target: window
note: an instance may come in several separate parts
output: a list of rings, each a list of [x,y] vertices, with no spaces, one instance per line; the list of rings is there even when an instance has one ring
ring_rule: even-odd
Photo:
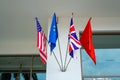
[[[39,58],[39,55],[29,56],[31,55],[21,56],[23,55],[18,56],[14,55],[15,56],[10,56],[6,55],[8,56],[0,56],[0,80],[13,80],[17,79],[20,80],[18,79],[23,80],[30,80],[31,67],[32,69],[32,80],[46,80],[46,65],[43,64]]]
[[[119,70],[120,66],[120,49],[95,49],[97,61],[97,63],[95,66],[91,59],[86,53],[84,49],[82,49],[82,66],[83,76],[85,79],[86,80],[93,80],[93,78],[106,78],[105,80],[116,80],[120,79],[120,68]],[[98,80],[96,79],[94,79],[96,80]],[[107,79],[108,78],[110,79]],[[98,79],[99,80],[101,79]]]
[[[83,60],[82,58],[83,62],[83,72],[84,70],[83,74],[90,75],[120,75],[120,68],[119,70],[120,66],[120,55],[119,57],[120,53],[120,49],[97,49],[95,50],[97,59],[97,63],[95,66],[94,64],[90,59],[84,50],[81,52],[83,52],[82,55]]]

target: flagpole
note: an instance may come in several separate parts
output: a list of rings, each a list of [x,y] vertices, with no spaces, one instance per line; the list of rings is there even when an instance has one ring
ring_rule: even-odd
[[[81,60],[80,58],[81,62],[81,73],[82,71],[82,52],[80,47],[80,56]],[[71,56],[66,66],[65,70],[67,70],[69,64],[72,58]]]
[[[61,69],[62,72],[64,72],[63,64],[61,51],[59,38],[58,36],[58,43],[60,55],[61,65],[62,68]]]
[[[61,65],[61,71],[64,72],[63,62],[62,59],[62,55],[60,45],[60,41],[58,36],[58,43],[60,55]],[[56,21],[58,25],[58,16],[57,18],[57,21]],[[58,34],[59,36],[59,31]]]
[[[69,64],[72,58],[71,56],[66,66],[65,70],[67,70]]]
[[[68,43],[67,41],[67,46],[65,59],[64,66],[64,71],[66,71],[66,67],[65,69],[66,65],[67,57],[68,47]]]
[[[68,66],[69,62],[70,64],[71,58],[69,60],[66,66],[67,57],[68,45],[69,41],[68,40],[67,47],[65,59],[64,68],[66,70]],[[72,18],[73,16],[73,11],[72,13]]]
[[[57,63],[61,71],[62,71],[62,69],[58,60],[54,52],[55,51],[52,51],[56,61],[57,61]],[[48,45],[50,46],[48,39],[47,41]]]
[[[62,71],[62,69],[58,60],[53,50],[53,54],[58,64],[61,71]]]

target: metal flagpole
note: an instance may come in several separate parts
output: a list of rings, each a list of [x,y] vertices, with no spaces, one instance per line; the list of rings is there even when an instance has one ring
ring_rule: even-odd
[[[54,52],[55,51],[52,51],[55,58],[60,69],[61,71],[62,69],[58,60]],[[50,46],[48,39],[47,41],[49,46]]]
[[[82,69],[82,52],[80,47],[80,56],[81,60],[80,58],[81,62],[81,71]],[[66,70],[72,58],[71,56],[70,58],[67,65],[66,66],[65,70]]]
[[[61,65],[61,69],[62,73],[64,70],[63,66],[62,55],[60,45],[60,41],[58,36],[58,43],[60,55]],[[56,21],[58,25],[58,18],[57,16],[56,20],[57,18],[57,21]],[[58,34],[59,36],[59,31]]]
[[[61,69],[62,73],[64,71],[63,66],[62,56],[61,51],[59,38],[58,36],[58,43],[60,55],[61,65],[62,68]]]
[[[68,45],[69,41],[68,40],[67,47],[65,60],[64,67],[65,71],[66,70],[71,60],[71,56],[67,64],[66,66],[67,57]],[[73,16],[73,11],[72,13],[72,18]]]
[[[67,70],[69,64],[72,58],[71,56],[66,66],[65,70]]]
[[[65,69],[66,66],[67,56],[68,52],[67,54],[68,50],[68,44],[67,42],[67,47],[66,52],[64,65],[64,71],[66,71],[66,67]]]
[[[58,64],[61,71],[62,71],[62,69],[58,60],[53,50],[53,54]]]

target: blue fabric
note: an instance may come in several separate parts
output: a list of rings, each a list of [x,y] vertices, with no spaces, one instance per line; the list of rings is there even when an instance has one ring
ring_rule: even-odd
[[[54,13],[52,20],[52,22],[49,35],[49,38],[50,48],[51,53],[56,46],[56,42],[58,37],[58,32],[56,18],[56,14]]]
[[[36,22],[37,31],[39,32],[43,29],[42,28],[39,22],[37,17],[35,18]]]

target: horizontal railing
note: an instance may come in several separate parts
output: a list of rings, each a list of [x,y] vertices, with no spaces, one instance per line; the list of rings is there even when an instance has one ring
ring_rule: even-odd
[[[117,78],[117,80],[120,79],[120,75],[95,75],[96,76],[84,75],[84,76],[82,76],[83,80],[85,80],[85,79],[90,78],[91,80],[114,80],[113,78]],[[116,79],[115,79],[116,80]]]

